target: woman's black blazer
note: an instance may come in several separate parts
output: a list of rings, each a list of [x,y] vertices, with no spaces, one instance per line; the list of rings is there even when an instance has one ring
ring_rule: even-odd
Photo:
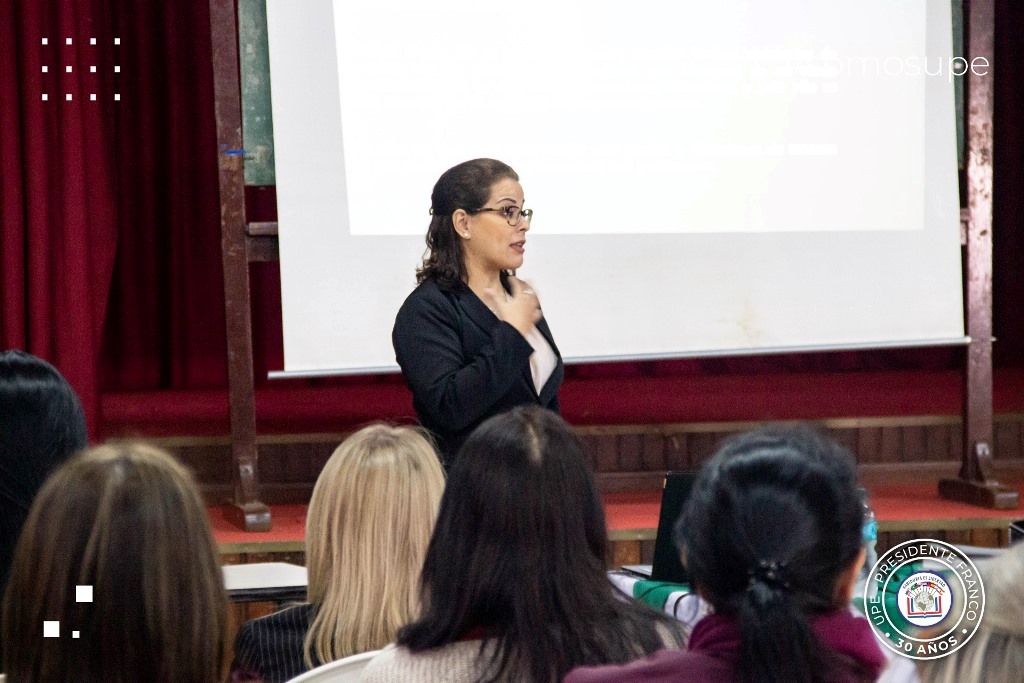
[[[408,297],[397,315],[392,337],[396,358],[414,398],[414,405],[421,424],[436,436],[442,457],[448,465],[471,431],[485,419],[520,405],[535,404],[558,412],[557,392],[565,374],[561,358],[545,319],[536,324],[558,358],[557,365],[539,394],[534,388],[529,361],[533,348],[512,325],[498,319],[464,282],[448,290],[441,288],[432,277],[422,282]]]

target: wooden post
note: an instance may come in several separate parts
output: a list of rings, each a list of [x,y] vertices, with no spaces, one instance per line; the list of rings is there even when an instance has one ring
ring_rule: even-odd
[[[979,75],[969,68],[967,75],[967,173],[968,215],[966,259],[966,301],[967,331],[972,340],[967,350],[964,401],[964,449],[958,478],[939,481],[940,496],[986,507],[1007,509],[1018,507],[1018,492],[989,478],[993,430],[992,314],[992,203],[993,169],[992,165],[994,84],[992,73],[994,66],[994,0],[971,0],[969,4],[967,51],[968,61],[980,56],[988,60],[987,74]]]
[[[231,439],[235,481],[234,501],[228,507],[228,518],[247,531],[268,531],[271,525],[270,509],[259,500],[250,299],[244,196],[244,152],[242,148],[242,127],[235,0],[210,0],[210,15],[218,147],[218,155],[228,367]]]

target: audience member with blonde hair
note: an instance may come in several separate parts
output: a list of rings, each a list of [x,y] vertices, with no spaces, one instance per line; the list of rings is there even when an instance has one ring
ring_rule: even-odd
[[[306,556],[308,571],[308,602],[244,624],[236,640],[232,680],[284,681],[316,666],[357,653],[378,649],[394,640],[398,628],[415,618],[419,606],[418,579],[444,487],[444,472],[430,442],[415,429],[377,424],[365,428],[348,437],[333,453],[316,482],[308,510],[306,530]]]
[[[97,447],[67,462],[45,483],[35,501],[18,542],[3,607],[3,666],[8,682],[136,683],[143,681],[209,683],[220,678],[225,648],[226,600],[216,550],[204,507],[192,476],[168,454],[148,446],[134,444]],[[58,637],[43,637],[44,622],[58,621]],[[78,602],[77,586],[91,586],[91,601]]]
[[[1020,589],[1024,580],[1024,544],[1012,547],[999,557],[979,566],[984,581],[985,595],[985,609],[979,628],[968,642],[955,652],[941,658],[919,663],[922,683],[1011,683],[1024,679],[1024,592]]]

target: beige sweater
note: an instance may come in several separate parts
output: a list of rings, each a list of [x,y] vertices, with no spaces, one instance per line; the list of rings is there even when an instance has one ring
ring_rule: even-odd
[[[405,648],[388,645],[365,668],[360,679],[361,683],[472,683],[478,679],[491,653],[490,644],[486,647],[481,657],[481,640],[457,642],[415,654]],[[668,630],[659,625],[658,630],[667,649],[675,649],[679,647]]]
[[[388,645],[380,654],[373,658],[363,671],[360,681],[364,683],[473,683],[481,674],[481,662],[487,662],[487,657],[480,658],[481,640],[457,642],[415,654],[404,648]]]

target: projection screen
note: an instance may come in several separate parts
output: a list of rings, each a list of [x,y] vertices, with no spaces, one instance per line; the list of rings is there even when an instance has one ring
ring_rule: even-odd
[[[575,361],[959,343],[964,342],[953,80],[966,66],[953,59],[949,2],[918,0],[635,2],[523,0],[513,4],[454,0],[374,2],[347,0],[267,0],[282,276],[285,370],[279,376],[394,370],[390,333],[396,311],[415,284],[414,271],[423,256],[431,188],[442,171],[471,157],[496,157],[516,168],[534,215],[520,276],[535,286],[563,357]]]

